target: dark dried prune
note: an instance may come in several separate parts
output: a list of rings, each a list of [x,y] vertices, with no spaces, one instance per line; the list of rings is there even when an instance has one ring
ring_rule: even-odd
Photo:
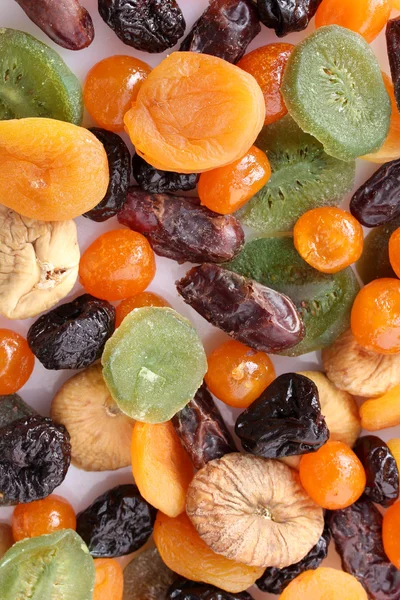
[[[180,579],[172,584],[168,591],[167,596],[168,600],[253,600],[252,596],[247,592],[233,593],[227,592],[210,585],[205,584],[184,579]]]
[[[208,262],[224,262],[237,255],[242,249],[244,242],[244,232],[238,220],[233,215],[219,215],[200,205],[199,199],[161,194],[148,194],[136,186],[130,188],[125,205],[118,215],[118,222],[146,236],[156,254],[170,258],[182,263],[188,261],[197,263]]]
[[[266,389],[237,419],[235,429],[245,451],[267,458],[278,458],[309,453],[317,450],[329,440],[329,432],[325,420],[321,413],[318,390],[314,382],[305,376],[294,373],[287,373],[276,378]]]
[[[109,185],[105,196],[101,202],[92,209],[82,215],[96,222],[103,222],[110,218],[115,216],[122,208],[125,202],[130,181],[131,167],[131,160],[130,153],[127,146],[120,136],[115,133],[99,128],[91,128],[90,130],[100,141],[103,145],[107,154],[110,177]]]
[[[370,600],[400,600],[400,572],[389,561],[384,551],[382,537],[382,516],[373,503],[366,498],[362,498],[348,508],[331,512],[328,516],[328,523],[335,543],[336,549],[341,558],[343,570],[355,576],[367,591]]]
[[[378,437],[373,435],[368,435],[358,439],[354,447],[354,451],[363,465],[366,471],[367,481],[364,493],[367,498],[373,502],[381,505],[386,508],[392,505],[399,497],[399,473],[396,461],[386,443]]]
[[[115,330],[115,309],[109,302],[95,298],[87,293],[70,302],[57,307],[39,318],[29,329],[27,339],[31,350],[46,369],[56,370],[65,369],[77,369],[89,366],[101,357],[106,342]]]
[[[9,425],[13,422],[31,415],[37,415],[36,411],[24,402],[18,394],[13,394],[11,395],[0,396],[0,429],[5,426]]]
[[[274,29],[277,36],[283,37],[293,32],[301,31],[307,28],[311,20],[314,16],[322,0],[257,0],[261,22],[269,28]]]
[[[397,105],[400,111],[400,18],[396,18],[388,21],[386,32],[386,36],[388,55],[395,96]]]
[[[198,174],[184,174],[164,171],[157,169],[148,163],[140,155],[135,154],[132,159],[132,174],[141,188],[147,192],[154,194],[173,193],[180,191],[189,191],[195,189],[199,178]]]
[[[143,499],[136,485],[130,484],[117,486],[100,496],[86,509],[77,515],[77,532],[86,543],[93,557],[115,557],[127,555],[141,548],[151,536],[156,515],[156,510]]]
[[[182,444],[188,453],[195,468],[200,469],[206,465],[209,461],[220,458],[228,453],[237,451],[235,444],[229,431],[226,426],[221,414],[214,402],[205,384],[203,384],[196,393],[194,397],[185,408],[179,411],[172,419],[172,423],[181,440]]]
[[[326,523],[321,537],[317,543],[301,561],[288,567],[281,569],[273,567],[267,568],[262,576],[255,583],[261,591],[272,594],[280,595],[293,579],[305,571],[317,569],[323,560],[327,557],[331,536],[329,528]]]
[[[209,322],[222,330],[235,339],[257,350],[265,352],[278,352],[294,346],[304,338],[304,326],[295,306],[289,298],[265,286],[213,264],[204,264],[190,270],[176,285],[179,293],[188,304]]]
[[[174,46],[184,34],[186,25],[183,14],[176,0],[98,0],[99,13],[105,22],[124,43],[138,50],[151,53],[160,53]]]
[[[249,44],[261,30],[257,9],[251,0],[211,0],[209,6],[195,24],[181,46],[180,50],[207,54],[219,57],[231,63],[236,63],[243,57]]]
[[[45,418],[37,415],[33,415],[12,422],[0,429],[0,497],[8,503],[26,503],[47,497],[57,487],[63,482],[69,468],[71,455],[70,437],[65,427],[61,425],[57,425],[49,418]]]

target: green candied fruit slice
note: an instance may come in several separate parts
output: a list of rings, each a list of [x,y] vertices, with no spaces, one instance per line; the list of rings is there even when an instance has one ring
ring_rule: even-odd
[[[386,224],[372,230],[366,237],[364,241],[364,246],[362,256],[356,264],[356,269],[362,282],[366,285],[372,281],[379,278],[395,278],[397,277],[392,268],[389,257],[389,240],[394,231],[400,227],[400,217]]]
[[[113,397],[122,411],[129,416],[139,421],[150,423],[161,423],[169,420],[191,400],[202,383],[207,367],[207,361],[202,343],[196,331],[189,321],[170,308],[150,307],[136,309],[130,313],[106,344],[102,359],[104,379]]]
[[[335,25],[320,28],[295,47],[288,61],[283,78],[281,90],[288,111],[302,129],[314,136],[322,143],[327,153],[339,159],[349,160],[377,151],[386,139],[389,130],[391,111],[391,103],[383,82],[380,66],[372,50],[362,36],[348,29]]]
[[[0,594],[1,600],[92,600],[95,580],[95,569],[94,562],[84,542],[76,532],[68,528],[54,533],[24,540],[13,545],[6,553],[0,561]]]
[[[267,154],[272,170],[272,176],[263,188],[239,213],[239,218],[247,225],[267,235],[291,231],[299,217],[307,211],[317,207],[339,205],[347,194],[353,188],[355,175],[355,161],[347,162],[341,161],[325,153],[322,144],[310,135],[303,132],[289,115],[275,123],[264,127],[259,136],[256,145]]]
[[[224,266],[232,271],[253,279],[290,297],[295,304],[305,324],[306,336],[298,345],[282,353],[288,356],[297,356],[329,346],[342,333],[349,327],[351,308],[360,287],[353,271],[349,268],[335,274],[324,274],[314,269],[305,262],[296,251],[291,237],[262,238],[247,243],[239,256]]]
[[[80,83],[56,51],[27,33],[12,29],[0,28],[0,120],[31,117],[51,118],[80,125],[83,117],[83,97]]]

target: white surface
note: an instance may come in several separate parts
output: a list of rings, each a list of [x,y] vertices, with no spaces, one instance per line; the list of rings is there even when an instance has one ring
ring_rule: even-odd
[[[88,49],[77,52],[65,50],[50,41],[44,33],[32,23],[14,0],[0,0],[0,27],[9,27],[23,30],[32,34],[54,48],[63,58],[77,76],[83,80],[89,69],[97,62],[105,57],[117,54],[134,55],[155,67],[165,55],[152,55],[136,51],[122,43],[100,18],[97,9],[97,0],[83,0],[82,4],[89,10],[95,24],[96,36],[94,41]],[[207,353],[228,336],[209,325],[179,298],[173,283],[186,272],[188,265],[179,266],[175,261],[157,257],[157,274],[149,289],[158,292],[168,300],[173,308],[191,320],[197,328],[204,342]],[[74,506],[77,511],[86,507],[100,494],[118,484],[132,481],[129,468],[115,472],[89,473],[71,467],[63,484],[56,492],[66,497]],[[37,360],[34,372],[27,384],[19,392],[23,398],[43,415],[48,415],[52,398],[62,383],[74,373],[67,371],[46,371]],[[117,220],[112,219],[103,224],[97,224],[81,217],[77,220],[81,253],[97,237],[105,231],[119,227]],[[314,353],[295,359],[272,357],[277,373],[309,369],[319,369],[319,357]],[[207,0],[178,0],[186,18],[188,30],[208,4]],[[13,321],[0,317],[0,327],[7,327],[25,335],[30,325],[35,320]],[[389,72],[384,37],[382,33],[373,45],[384,71]],[[250,50],[278,40],[273,32],[263,27],[261,34],[251,43]],[[358,160],[356,188],[378,167]],[[219,402],[226,420],[231,426],[235,419],[235,412]],[[330,555],[327,564],[338,567],[340,562],[331,545]],[[400,427],[384,431],[382,435],[385,439],[400,435]],[[295,43],[305,37],[304,32],[286,37],[283,41]],[[0,512],[0,521],[9,521],[12,509],[2,508]],[[277,597],[264,594],[255,589],[253,595],[255,599],[259,600]],[[81,287],[78,283],[69,297],[73,298],[83,292]],[[84,125],[89,126],[93,124],[86,114]],[[313,29],[313,23],[308,31]]]

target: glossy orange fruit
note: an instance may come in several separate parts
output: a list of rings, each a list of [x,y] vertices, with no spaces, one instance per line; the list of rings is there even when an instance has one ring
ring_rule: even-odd
[[[317,28],[323,26],[331,25],[335,24],[352,30],[362,35],[368,43],[372,42],[385,26],[390,17],[392,6],[392,0],[323,0],[316,13],[315,22]]]
[[[397,277],[400,277],[400,228],[396,229],[390,237],[389,244],[389,256],[391,265]]]
[[[94,562],[96,573],[95,582],[95,586],[92,600],[122,600],[124,587],[123,572],[122,568],[116,559],[108,558],[102,558],[100,559],[95,559]]]
[[[400,502],[397,502],[386,511],[383,521],[383,541],[385,552],[389,559],[396,568],[400,570],[400,542],[399,544],[400,536]]]
[[[4,329],[0,329],[0,395],[12,394],[16,392],[27,382],[31,375],[34,367],[35,358],[25,338],[12,330]]]
[[[116,308],[116,327],[119,327],[125,317],[134,309],[148,306],[165,307],[170,307],[169,303],[159,295],[152,292],[142,292],[138,294],[122,301]]]
[[[76,518],[74,510],[70,503],[63,498],[57,495],[51,495],[44,499],[17,505],[12,516],[12,527],[14,540],[19,541],[26,538],[30,538],[52,533],[62,529],[76,529]]]

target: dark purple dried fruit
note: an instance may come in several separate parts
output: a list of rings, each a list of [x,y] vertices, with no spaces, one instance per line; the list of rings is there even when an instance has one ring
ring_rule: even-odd
[[[5,426],[9,425],[13,422],[26,417],[37,414],[35,410],[25,403],[21,397],[17,394],[12,394],[10,395],[0,396],[0,429]]]
[[[115,324],[115,309],[109,302],[95,298],[87,293],[70,302],[62,305],[41,316],[29,329],[27,339],[31,350],[46,369],[58,370],[63,369],[77,369],[89,366],[101,357],[105,343],[114,332]]]
[[[386,508],[392,505],[399,498],[399,473],[396,461],[386,443],[378,437],[373,435],[368,435],[358,439],[354,447],[354,451],[365,468],[367,479],[364,495],[373,502],[381,505]]]
[[[183,14],[176,0],[98,0],[99,13],[105,22],[124,43],[138,50],[151,53],[160,53],[174,46],[184,34],[186,25]]]
[[[229,431],[226,426],[221,414],[214,402],[205,384],[203,384],[196,393],[194,397],[185,408],[178,412],[172,419],[172,423],[183,445],[190,457],[195,468],[200,469],[206,465],[209,461],[220,458],[229,452],[237,452],[235,444]]]
[[[236,63],[243,57],[249,44],[261,30],[257,9],[251,0],[211,0],[209,6],[195,24],[181,46],[180,50],[207,54],[219,57],[231,63]]]
[[[276,34],[281,37],[293,32],[301,31],[307,28],[311,20],[314,16],[322,0],[257,0],[260,17],[261,21],[269,28],[274,29]]]
[[[179,293],[188,304],[209,322],[222,330],[235,339],[257,350],[265,352],[278,352],[294,346],[304,338],[304,326],[292,301],[286,296],[256,282],[231,272],[217,265],[205,264],[190,270],[176,285]]]
[[[7,503],[26,503],[47,497],[57,487],[63,482],[69,468],[71,455],[70,437],[65,427],[61,425],[57,425],[49,418],[33,415],[14,421],[0,429],[0,497]]]
[[[141,548],[151,536],[156,515],[156,509],[146,502],[141,495],[136,485],[130,484],[117,486],[100,496],[86,509],[77,515],[77,532],[86,543],[93,557],[117,557],[127,555]]]
[[[148,163],[139,155],[135,154],[132,159],[132,173],[137,182],[142,189],[152,194],[175,193],[181,191],[189,191],[195,189],[199,178],[198,174],[184,174],[173,172],[164,171],[157,169]]]
[[[321,413],[318,390],[314,382],[305,376],[294,373],[287,373],[276,378],[257,399],[243,412],[239,416],[236,422],[235,431],[242,443],[243,449],[248,452],[267,458],[278,458],[314,452],[329,440],[329,432],[324,418]]]
[[[147,238],[156,254],[170,258],[182,263],[188,261],[197,263],[208,262],[224,262],[237,255],[242,249],[244,242],[244,232],[238,220],[233,215],[219,215],[200,205],[199,199],[161,194],[149,194],[137,187],[130,187],[126,202],[122,210],[118,215],[118,221],[129,228],[142,234]]]
[[[103,145],[107,154],[110,177],[109,185],[105,196],[101,202],[82,216],[97,222],[102,222],[118,214],[125,202],[130,181],[131,167],[131,160],[130,153],[127,146],[120,136],[115,133],[99,128],[91,128],[90,130]]]
[[[396,19],[389,20],[386,29],[386,36],[388,55],[395,96],[397,105],[400,111],[400,18],[394,18]]]
[[[227,592],[210,585],[205,584],[184,579],[180,579],[172,584],[167,595],[168,600],[253,600],[252,596],[247,592],[233,593]]]
[[[328,523],[335,543],[336,549],[341,558],[343,570],[355,576],[367,591],[370,600],[400,600],[400,572],[389,562],[384,551],[382,537],[382,516],[372,502],[367,499],[363,498],[348,508],[331,512],[328,516]]]

